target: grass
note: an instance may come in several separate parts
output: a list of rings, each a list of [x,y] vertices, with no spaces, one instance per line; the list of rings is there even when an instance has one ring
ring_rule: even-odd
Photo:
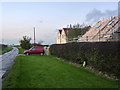
[[[10,51],[13,49],[10,45],[9,47],[7,47],[4,49],[0,50],[0,55]]]
[[[101,76],[97,76],[97,75],[91,72],[90,72],[83,68],[82,67],[78,68],[69,64],[65,62],[63,62],[57,59],[56,57],[52,56],[18,56],[18,57],[4,84],[3,88],[118,88],[118,84],[116,81],[107,79],[107,78]]]
[[[26,51],[26,49],[22,49],[21,47],[15,47],[19,49],[19,54],[24,54],[24,51]]]

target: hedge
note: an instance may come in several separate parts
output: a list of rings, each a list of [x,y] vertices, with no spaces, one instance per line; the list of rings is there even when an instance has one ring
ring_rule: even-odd
[[[0,43],[0,48],[1,50],[7,48],[7,45],[1,44]]]
[[[93,68],[103,72],[111,75],[111,74],[115,76],[119,79],[120,79],[120,59],[119,61],[120,50],[119,45],[120,47],[120,42],[75,42],[75,43],[59,44],[54,44],[50,46],[50,51],[51,55],[55,55],[56,56],[64,59],[70,61],[81,64],[84,62],[82,61],[86,61],[88,66],[91,66]]]

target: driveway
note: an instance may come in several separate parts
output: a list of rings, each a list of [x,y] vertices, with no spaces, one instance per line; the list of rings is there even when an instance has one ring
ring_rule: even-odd
[[[2,55],[0,55],[0,88],[1,90],[2,84],[4,81],[9,72],[12,67],[12,65],[13,65],[15,61],[17,56],[18,56],[19,50],[17,48],[13,47],[13,50],[10,51]]]

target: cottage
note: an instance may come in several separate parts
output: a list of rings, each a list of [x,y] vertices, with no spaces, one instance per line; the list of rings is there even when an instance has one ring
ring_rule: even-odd
[[[63,44],[68,42],[68,36],[67,38],[68,34],[68,31],[71,29],[69,28],[63,28],[63,29],[58,31],[57,38],[57,42],[55,43],[59,44]]]

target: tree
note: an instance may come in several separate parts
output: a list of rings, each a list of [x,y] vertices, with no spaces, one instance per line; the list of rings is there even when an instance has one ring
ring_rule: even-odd
[[[82,27],[82,24],[81,26],[80,24],[81,28],[74,28],[70,30],[69,29],[68,35],[69,39],[76,38],[80,35],[81,36],[85,34],[91,27],[92,26],[88,26]]]
[[[20,44],[21,48],[26,49],[32,48],[31,47],[31,42],[30,44],[31,38],[27,36],[23,36],[23,40],[20,40]]]

